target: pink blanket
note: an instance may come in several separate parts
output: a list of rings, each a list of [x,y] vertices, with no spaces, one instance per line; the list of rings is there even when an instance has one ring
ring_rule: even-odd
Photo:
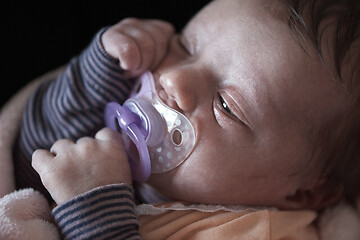
[[[7,195],[0,199],[0,239],[5,240],[19,240],[23,239],[30,240],[59,240],[60,238],[59,234],[55,225],[51,223],[52,219],[51,212],[46,199],[41,194],[30,189],[25,189],[23,190],[17,191]]]

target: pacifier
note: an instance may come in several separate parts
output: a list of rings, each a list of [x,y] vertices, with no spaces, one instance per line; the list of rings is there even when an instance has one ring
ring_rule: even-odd
[[[122,133],[128,158],[130,163],[133,179],[140,182],[146,181],[149,177],[151,173],[162,173],[173,169],[180,165],[191,153],[195,145],[195,131],[190,121],[181,113],[169,107],[162,102],[159,97],[156,90],[153,75],[149,72],[145,72],[137,81],[129,98],[122,106],[115,102],[108,103],[105,108],[105,122],[106,126]]]

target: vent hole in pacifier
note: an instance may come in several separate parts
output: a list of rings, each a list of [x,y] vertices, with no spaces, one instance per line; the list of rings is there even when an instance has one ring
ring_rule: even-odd
[[[173,143],[178,146],[181,145],[183,139],[182,138],[182,133],[179,129],[175,129],[172,133],[172,137],[171,138]]]
[[[124,144],[124,145],[126,149],[127,158],[128,157],[130,161],[129,161],[131,165],[135,164],[134,166],[138,165],[140,162],[140,156],[136,145],[127,134],[125,134],[121,136],[123,136]]]
[[[121,133],[122,131],[121,127],[120,126],[117,118],[114,118],[115,125],[116,129],[117,132]]]
[[[140,82],[137,87],[135,92],[136,94],[139,93],[142,85]]]
[[[131,141],[129,137],[128,155],[132,160],[134,162],[137,164],[141,163],[140,162],[140,156],[137,148],[134,142]]]

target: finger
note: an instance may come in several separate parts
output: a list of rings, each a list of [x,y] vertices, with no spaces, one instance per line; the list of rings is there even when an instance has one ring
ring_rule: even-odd
[[[82,137],[77,140],[76,143],[77,144],[79,144],[88,142],[92,142],[95,140],[91,137],[85,136],[87,137]]]
[[[140,63],[138,67],[136,69],[137,72],[142,72],[149,68],[149,67],[152,63],[154,60],[156,45],[155,41],[151,34],[146,30],[141,27],[134,26],[130,26],[123,29],[123,33],[129,37],[133,38],[132,39],[136,44],[139,50],[140,58]]]
[[[131,37],[125,35],[122,30],[123,26],[119,24],[108,30],[104,34],[102,38],[103,44],[107,53],[113,57],[119,60],[121,68],[125,70],[131,70],[136,69],[139,67],[141,59],[140,52],[136,43]]]
[[[167,53],[169,42],[170,44],[170,39],[173,35],[174,31],[171,25],[165,22],[158,20],[148,20],[148,24],[143,24],[144,31],[147,31],[150,35],[151,36],[155,46],[154,51],[154,56],[151,62],[150,66],[147,67],[147,69],[151,70],[155,69]]]
[[[39,149],[35,151],[34,151],[32,155],[32,161],[31,163],[33,168],[40,174],[48,168],[48,166],[52,161],[54,157],[54,155],[50,152],[47,150],[43,149]]]
[[[169,38],[173,35],[175,34],[175,30],[174,26],[171,23],[161,20],[156,19],[153,19],[149,20],[149,22],[160,30],[165,37],[165,38]]]
[[[68,151],[73,144],[74,146],[74,142],[72,140],[68,139],[60,139],[55,142],[50,149],[50,152],[56,156],[59,152]]]
[[[133,70],[138,69],[141,63],[141,52],[137,43],[130,37],[122,34],[118,34],[120,35],[117,35],[115,41],[117,41],[118,51],[117,51],[120,64],[120,67],[125,70]]]

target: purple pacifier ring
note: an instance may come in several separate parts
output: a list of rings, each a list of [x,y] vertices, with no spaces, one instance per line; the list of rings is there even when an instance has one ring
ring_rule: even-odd
[[[138,126],[139,121],[137,116],[129,110],[119,104],[115,102],[111,102],[106,105],[105,110],[105,122],[106,126],[116,131],[118,130],[116,122],[117,120],[118,125],[127,135],[135,145],[137,149],[139,156],[139,163],[129,157],[130,168],[131,167],[132,176],[135,181],[142,182],[146,181],[150,177],[151,169],[151,165],[149,153],[145,141],[145,136],[141,132]]]

